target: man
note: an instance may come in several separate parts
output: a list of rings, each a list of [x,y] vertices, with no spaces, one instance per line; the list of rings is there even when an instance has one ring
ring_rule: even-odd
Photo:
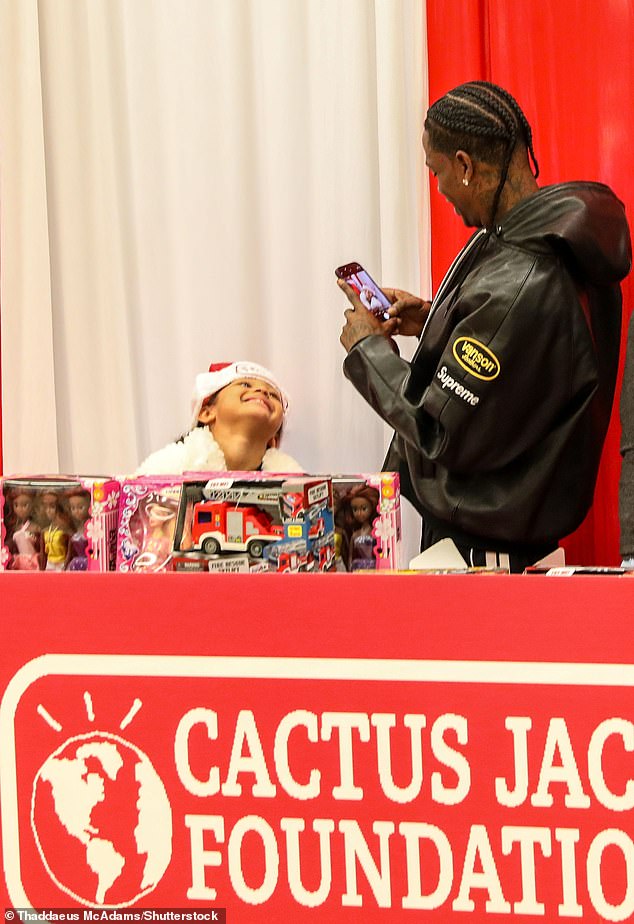
[[[599,461],[612,404],[620,340],[621,296],[619,282],[631,268],[631,246],[623,205],[605,185],[590,182],[566,183],[539,189],[531,128],[515,99],[501,87],[480,81],[459,86],[437,101],[427,113],[423,142],[427,165],[437,180],[439,189],[467,226],[479,229],[455,259],[431,304],[399,290],[388,290],[391,318],[383,323],[367,312],[352,289],[339,282],[350,302],[340,340],[348,352],[343,369],[355,387],[396,432],[383,467],[400,471],[403,491],[423,516],[423,549],[446,536],[453,539],[469,565],[502,564],[517,572],[547,554],[582,521],[591,504]],[[401,359],[389,343],[393,333],[421,337],[411,364]]]

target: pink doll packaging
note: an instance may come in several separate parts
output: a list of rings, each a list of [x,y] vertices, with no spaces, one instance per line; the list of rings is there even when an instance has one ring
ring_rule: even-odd
[[[152,573],[172,570],[173,542],[183,481],[177,476],[126,478],[122,484],[120,515],[117,543],[117,570],[123,572]]]
[[[332,476],[335,519],[335,566],[338,571],[398,570],[401,566],[401,516],[399,475],[393,471],[368,474]]]
[[[115,569],[120,482],[116,479],[100,476],[40,475],[5,477],[0,481],[0,566],[2,570],[26,573],[38,571],[57,572],[110,571]]]

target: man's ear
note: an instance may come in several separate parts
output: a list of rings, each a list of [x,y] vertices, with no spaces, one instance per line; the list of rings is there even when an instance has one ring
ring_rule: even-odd
[[[455,160],[457,163],[461,181],[467,180],[467,185],[473,177],[474,171],[473,161],[468,153],[462,150],[458,150],[455,154]]]

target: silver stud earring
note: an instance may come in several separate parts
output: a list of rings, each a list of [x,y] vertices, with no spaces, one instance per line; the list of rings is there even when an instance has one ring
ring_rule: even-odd
[[[469,184],[469,180],[465,177],[462,182],[463,182],[463,184],[466,188]]]

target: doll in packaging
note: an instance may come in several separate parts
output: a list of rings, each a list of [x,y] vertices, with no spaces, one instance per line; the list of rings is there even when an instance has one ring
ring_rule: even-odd
[[[378,489],[366,485],[359,488],[353,488],[349,496],[350,509],[353,519],[353,526],[349,542],[349,570],[363,570],[376,568],[375,551],[376,542],[373,533],[373,525],[378,513],[379,494]]]
[[[132,565],[132,571],[159,571],[164,569],[169,561],[171,556],[178,504],[176,499],[162,494],[150,494],[143,502],[139,509],[139,514],[142,521],[140,547],[140,553]]]
[[[43,540],[41,530],[35,518],[35,491],[29,488],[20,486],[9,489],[7,498],[9,507],[6,517],[7,537],[7,546],[11,556],[8,566],[10,570],[21,571],[36,571],[43,570],[45,561]]]
[[[50,571],[63,571],[65,567],[71,531],[70,516],[63,503],[62,497],[59,491],[47,490],[41,494],[40,499],[42,514],[47,524],[42,533],[44,544],[46,563],[45,570]]]
[[[71,571],[86,571],[88,567],[88,539],[85,533],[85,525],[90,516],[90,492],[82,488],[74,488],[67,494],[72,529],[67,550],[65,569]]]

